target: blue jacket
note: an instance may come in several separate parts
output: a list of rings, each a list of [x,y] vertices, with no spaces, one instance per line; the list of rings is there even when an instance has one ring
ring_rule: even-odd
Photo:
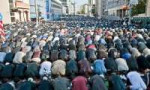
[[[95,61],[93,65],[93,69],[94,73],[100,75],[105,73],[106,71],[105,65],[104,64],[104,60],[101,60],[99,59]]]

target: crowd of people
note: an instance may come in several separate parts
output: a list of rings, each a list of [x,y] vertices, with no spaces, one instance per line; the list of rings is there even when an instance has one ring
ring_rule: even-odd
[[[6,34],[5,40],[0,39],[0,90],[150,90],[150,31],[147,29],[132,29],[112,27],[104,28],[100,28],[103,23],[104,22],[99,20],[100,24],[97,24],[98,27],[94,28],[92,27],[96,25],[92,22],[92,23],[84,21],[84,24],[88,23],[92,26],[87,28],[82,28],[82,23],[74,23],[75,27],[69,27],[71,23],[67,21],[47,22],[41,22],[37,27],[34,22],[22,23],[18,23],[4,26]],[[110,22],[105,21],[108,25]],[[78,22],[78,20],[75,21]]]

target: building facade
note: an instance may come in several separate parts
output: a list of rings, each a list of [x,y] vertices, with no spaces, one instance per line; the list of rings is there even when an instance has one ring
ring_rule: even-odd
[[[149,18],[150,16],[150,0],[147,0],[147,5],[146,14]]]
[[[66,15],[71,15],[75,13],[75,2],[72,0],[60,0],[62,3],[62,9],[63,7],[62,11],[63,9],[63,14]]]
[[[1,0],[0,7],[1,5],[0,12],[2,14],[3,18],[3,23],[6,24],[11,23],[10,13],[10,9],[9,2],[8,0]]]
[[[37,19],[36,18],[36,16],[38,16],[38,19],[42,19],[46,20],[47,16],[46,15],[46,0],[30,0],[30,14],[31,20]],[[37,13],[38,15],[35,14]],[[36,12],[36,10],[37,10],[37,11]]]
[[[30,9],[29,0],[9,0],[10,8],[11,23],[12,22],[25,22],[30,20]]]
[[[105,11],[106,11],[109,16],[114,16],[122,18],[124,18],[127,14],[128,9],[127,6],[128,2],[127,4],[127,0],[107,0],[106,7]]]
[[[57,19],[62,13],[62,5],[60,1],[58,0],[36,0],[37,1],[35,2],[35,0],[31,0],[30,1],[30,11],[31,19],[34,20],[37,18],[35,17],[38,16],[39,19],[44,19],[45,21]],[[36,13],[36,8],[38,13],[38,15],[37,16]],[[34,4],[37,3],[37,9],[36,7],[36,4]]]
[[[1,8],[0,9],[1,14],[2,12],[4,24],[6,23],[21,22],[25,22],[30,20],[30,11],[29,0],[2,0],[2,2],[0,4]]]
[[[99,18],[101,18],[105,16],[106,2],[108,0],[96,0],[96,7],[95,5],[96,11],[96,16]]]
[[[64,15],[69,15],[74,13],[74,2],[73,4],[72,0],[60,0],[62,4],[62,10],[64,11],[62,11]]]
[[[51,20],[54,20],[59,19],[62,14],[62,5],[61,1],[57,0],[52,0],[51,3]]]
[[[84,4],[81,8],[82,11],[83,9],[85,16],[89,16],[89,5],[88,4]]]
[[[88,12],[89,16],[95,16],[93,14],[93,10],[95,10],[95,8],[96,0],[88,0],[89,11]]]

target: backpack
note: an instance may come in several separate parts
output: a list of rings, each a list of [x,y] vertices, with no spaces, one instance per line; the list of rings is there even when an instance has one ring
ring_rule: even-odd
[[[67,60],[68,59],[68,55],[66,50],[62,49],[61,51],[60,49],[59,58],[63,60]]]
[[[10,52],[11,53],[8,53],[6,54],[4,62],[7,62],[12,63],[13,61],[14,54]]]
[[[25,72],[26,77],[34,77],[38,76],[39,72],[38,73],[39,66],[34,62],[32,63],[27,63],[27,68]]]
[[[0,74],[1,77],[4,78],[11,78],[13,76],[14,66],[13,64],[7,64],[9,65],[5,65]]]
[[[69,76],[74,77],[77,72],[78,74],[78,69],[77,62],[74,60],[69,60],[66,65],[66,74]]]
[[[51,53],[50,59],[52,62],[57,60],[58,58],[58,54],[60,53],[56,50],[52,50]]]
[[[88,76],[88,74],[92,72],[91,67],[89,61],[85,60],[81,60],[78,62],[79,66],[79,73],[84,75]]]
[[[22,77],[24,77],[24,73],[26,68],[26,65],[22,63],[20,64],[16,64],[16,66],[14,70],[13,76],[16,77],[24,78]]]
[[[77,59],[78,61],[86,58],[86,56],[85,51],[81,50],[79,51],[78,51],[77,55]]]

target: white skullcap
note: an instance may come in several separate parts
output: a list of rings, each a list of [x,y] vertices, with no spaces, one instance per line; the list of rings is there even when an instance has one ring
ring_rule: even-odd
[[[35,35],[33,35],[32,38],[37,38],[37,36]]]

